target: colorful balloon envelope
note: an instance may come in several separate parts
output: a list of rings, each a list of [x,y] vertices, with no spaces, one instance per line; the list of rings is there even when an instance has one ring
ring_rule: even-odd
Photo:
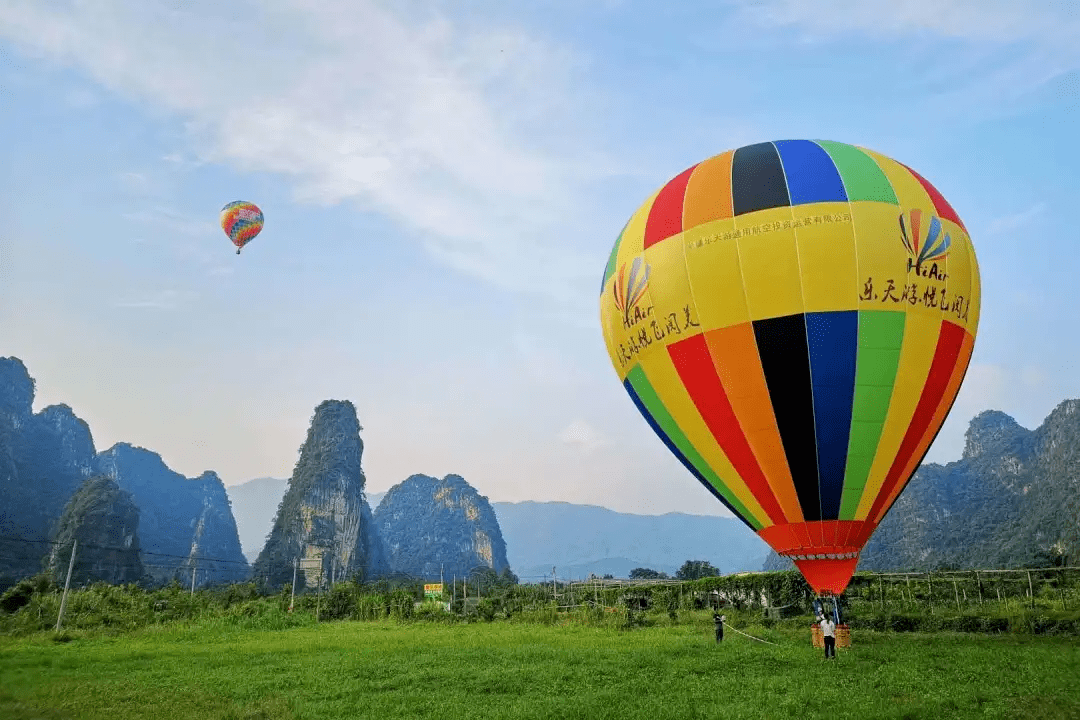
[[[914,473],[949,413],[969,364],[979,319],[980,283],[975,254],[963,222],[942,195],[914,169],[867,149],[829,141],[788,140],[750,145],[712,157],[678,174],[638,209],[618,237],[604,273],[600,305],[602,329],[611,360],[632,401],[669,450],[722,503],[784,557],[791,558],[817,594],[841,594],[851,580],[862,548]]]
[[[237,201],[226,204],[222,209],[220,217],[221,227],[232,242],[237,248],[237,254],[248,243],[255,238],[263,228],[264,220],[262,211],[254,204],[246,201]]]

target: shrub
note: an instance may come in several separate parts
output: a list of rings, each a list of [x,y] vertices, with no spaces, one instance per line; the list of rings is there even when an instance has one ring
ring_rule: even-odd
[[[415,606],[414,593],[407,590],[399,589],[393,591],[389,597],[390,615],[398,620],[406,620],[413,618]]]
[[[13,613],[30,603],[32,597],[36,594],[43,594],[56,591],[58,587],[51,577],[44,572],[36,576],[20,580],[17,584],[10,588],[0,596],[0,610],[6,613]]]
[[[482,597],[477,604],[476,610],[479,617],[488,622],[494,620],[497,608],[495,601],[489,597]]]

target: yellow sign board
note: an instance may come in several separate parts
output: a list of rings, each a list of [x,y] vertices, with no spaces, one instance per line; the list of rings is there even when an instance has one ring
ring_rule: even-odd
[[[435,583],[433,584],[424,584],[424,593],[425,599],[431,599],[436,600],[441,599],[443,592],[443,583]]]

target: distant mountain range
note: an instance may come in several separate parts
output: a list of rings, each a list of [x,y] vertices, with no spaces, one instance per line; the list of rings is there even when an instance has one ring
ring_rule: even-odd
[[[963,459],[946,465],[926,463],[916,473],[862,553],[859,570],[909,570],[1038,566],[1076,561],[1080,554],[1080,399],[1064,400],[1036,430],[1026,430],[1001,411],[984,411],[970,422]],[[734,519],[676,513],[654,516],[619,513],[602,507],[555,502],[494,502],[493,506],[503,535],[511,568],[523,581],[550,577],[553,565],[559,578],[587,577],[589,573],[625,577],[638,566],[673,574],[687,559],[706,559],[723,572],[789,569],[793,563],[776,555],[750,530]],[[263,478],[228,488],[246,556],[257,555],[285,487],[285,480]],[[373,509],[382,501],[383,492],[367,495]]]
[[[363,445],[353,405],[347,401],[326,401],[318,406],[293,479],[260,478],[228,489],[211,470],[191,479],[170,470],[156,452],[121,442],[99,453],[87,424],[64,404],[32,412],[36,383],[18,358],[0,358],[0,590],[48,566],[62,571],[62,559],[52,550],[77,540],[80,548],[116,551],[115,555],[85,556],[86,579],[113,580],[133,574],[158,583],[178,579],[203,585],[249,578],[272,585],[290,582],[300,558],[311,578],[359,571],[376,578],[382,570],[430,576],[438,569],[477,564],[511,569],[523,580],[565,579],[608,574],[624,578],[637,566],[673,575],[686,560],[706,560],[724,573],[790,567],[739,521],[729,518],[673,513],[658,516],[625,514],[600,507],[557,502],[490,503],[459,476],[413,476],[387,493],[367,493],[362,466]],[[863,570],[914,570],[1023,567],[1074,564],[1080,555],[1080,399],[1063,401],[1037,429],[1028,431],[1000,411],[985,411],[970,422],[963,459],[944,466],[929,463],[921,467],[864,549],[859,566]],[[138,561],[120,551],[138,547]]]
[[[506,546],[507,558],[513,571],[524,581],[550,577],[553,565],[559,578],[585,578],[591,573],[625,578],[633,568],[646,567],[673,575],[687,559],[707,560],[724,572],[760,570],[770,550],[766,544],[736,519],[675,513],[654,516],[621,513],[602,507],[561,502],[524,502],[517,503],[492,502]],[[288,480],[264,477],[228,488],[244,554],[253,561],[261,549],[287,486]],[[376,510],[386,493],[367,493],[368,503]]]

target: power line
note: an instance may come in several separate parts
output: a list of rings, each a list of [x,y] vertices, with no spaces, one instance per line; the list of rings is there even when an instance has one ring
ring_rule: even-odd
[[[246,560],[242,561],[227,559],[162,553],[140,550],[138,554],[162,557],[169,557],[190,560],[251,565]],[[7,540],[31,544],[44,544],[56,546],[66,546],[68,543],[46,540],[31,540],[8,536],[0,536],[0,540]],[[111,550],[125,552],[131,548],[105,546],[85,543],[81,547],[104,550]]]

